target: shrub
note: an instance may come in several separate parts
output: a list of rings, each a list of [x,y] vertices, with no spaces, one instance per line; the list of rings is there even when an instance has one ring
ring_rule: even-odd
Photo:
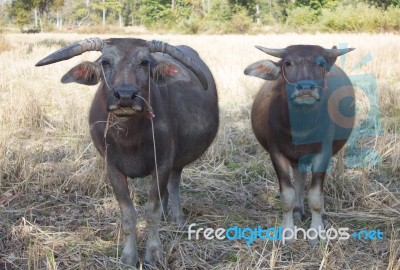
[[[321,23],[322,27],[326,30],[333,31],[352,31],[375,32],[380,30],[384,25],[383,11],[379,8],[367,5],[363,3],[360,3],[355,6],[351,5],[343,6],[342,4],[335,9],[331,10],[327,9],[322,9],[321,19]]]
[[[292,27],[307,26],[313,25],[317,20],[317,12],[309,7],[303,6],[299,7],[296,7],[288,11],[288,16],[286,22],[287,25]]]
[[[246,33],[250,29],[252,24],[252,20],[250,18],[247,14],[247,12],[245,9],[241,9],[234,13],[231,19],[227,24],[227,31],[225,32],[232,33]]]
[[[182,32],[186,34],[197,34],[199,31],[202,23],[201,19],[196,16],[192,16],[187,19],[182,20],[178,26],[178,29]]]
[[[392,6],[390,6],[384,13],[382,16],[384,17],[385,30],[392,31],[399,31],[400,29],[400,8]]]

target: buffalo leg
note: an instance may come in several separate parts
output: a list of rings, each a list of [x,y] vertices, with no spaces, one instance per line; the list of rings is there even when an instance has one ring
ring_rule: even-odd
[[[119,205],[121,213],[122,221],[122,228],[125,235],[125,241],[121,257],[121,261],[125,264],[132,266],[136,265],[138,260],[138,256],[136,242],[136,232],[137,214],[134,206],[132,201],[130,197],[129,189],[127,180],[127,176],[123,174],[119,171],[111,164],[107,164],[107,174],[113,188],[114,193]]]
[[[164,193],[164,194],[162,198],[162,208],[161,219],[165,221],[167,220],[168,213],[168,209],[169,193],[167,189]]]
[[[171,203],[172,217],[173,222],[179,225],[182,225],[184,221],[184,217],[181,204],[180,197],[180,181],[181,177],[182,169],[178,170],[173,170],[170,175],[168,183],[168,191]]]
[[[159,235],[159,229],[160,223],[162,202],[159,198],[163,198],[167,189],[168,177],[169,177],[168,173],[160,169],[159,180],[159,182],[153,172],[153,177],[149,195],[149,200],[145,208],[145,213],[147,222],[148,232],[148,237],[146,245],[146,250],[145,259],[146,263],[151,264],[162,261],[163,255],[162,246],[161,241]]]
[[[282,226],[283,230],[288,229],[292,229],[292,233],[294,231],[293,210],[294,208],[296,196],[295,191],[290,179],[289,168],[290,164],[288,160],[282,155],[277,151],[270,151],[275,154],[271,154],[271,159],[273,164],[279,181],[281,199],[282,213],[283,211]],[[289,234],[285,234],[288,238],[284,241],[288,242],[294,240],[294,232],[290,238]]]
[[[308,195],[308,200],[311,212],[312,217],[310,229],[315,229],[318,233],[319,229],[324,229],[324,225],[322,215],[324,212],[323,187],[326,174],[332,154],[332,144],[324,142],[322,146],[322,153],[315,156],[312,163],[312,176],[310,189]],[[310,239],[310,244],[318,244],[318,237],[313,235],[315,239]],[[312,236],[312,234],[309,235]]]
[[[327,173],[320,172],[316,172],[312,174],[311,186],[308,195],[308,200],[311,212],[312,217],[310,229],[315,229],[318,233],[319,229],[324,229],[324,225],[323,221],[322,216],[324,210],[323,193],[323,186],[325,175]],[[318,239],[313,233],[309,235],[316,239],[310,239],[310,244],[314,244],[318,243]]]
[[[297,163],[293,164],[292,165],[294,179],[293,183],[295,191],[295,203],[294,207],[293,214],[294,219],[299,220],[303,220],[305,216],[304,203],[304,185],[306,176],[306,172],[301,172],[298,167]]]
[[[168,183],[168,188],[165,192],[162,201],[163,211],[162,216],[165,220],[168,212],[168,201],[170,198],[171,202],[172,218],[173,222],[179,225],[183,225],[184,221],[184,216],[181,205],[180,196],[180,181],[181,177],[182,169],[177,170],[173,170],[170,175]]]

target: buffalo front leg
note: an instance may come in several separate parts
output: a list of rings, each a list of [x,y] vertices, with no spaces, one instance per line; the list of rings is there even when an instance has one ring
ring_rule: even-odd
[[[163,253],[161,241],[159,235],[159,231],[161,215],[162,199],[167,191],[167,186],[169,173],[161,171],[160,169],[159,180],[154,173],[149,194],[149,199],[145,207],[145,212],[147,223],[148,233],[148,237],[146,245],[145,262],[151,265],[157,262],[162,262],[163,257]]]
[[[323,186],[325,175],[327,173],[319,172],[314,172],[312,175],[311,186],[308,195],[308,200],[311,212],[312,217],[310,229],[313,229],[313,233],[310,234],[310,238],[309,240],[310,244],[314,245],[318,243],[318,235],[317,235],[320,230],[324,229],[324,225],[322,215],[324,210],[323,191]]]
[[[136,232],[137,214],[134,206],[132,201],[130,197],[129,189],[127,180],[127,176],[123,174],[112,165],[113,164],[107,163],[107,174],[113,188],[114,193],[119,205],[121,213],[122,221],[122,227],[125,237],[125,241],[121,257],[121,261],[125,264],[132,266],[136,266],[138,260],[138,256],[136,242]]]
[[[276,150],[275,154],[272,150],[271,156],[272,162],[276,172],[279,182],[280,191],[281,199],[281,203],[283,215],[282,220],[282,230],[292,230],[290,231],[286,231],[283,236],[283,243],[290,242],[294,240],[294,230],[293,211],[296,199],[295,190],[292,184],[290,179],[289,168],[290,164],[288,160]]]
[[[310,229],[314,232],[309,234],[310,238],[309,241],[311,245],[316,245],[319,241],[318,237],[319,231],[324,229],[324,224],[322,215],[324,212],[324,208],[323,189],[324,181],[332,155],[332,144],[328,141],[324,141],[322,144],[322,149],[321,153],[317,154],[313,157],[312,164],[312,176],[310,189],[308,195],[308,200],[312,216]]]
[[[306,176],[306,172],[301,172],[298,167],[298,163],[293,163],[292,166],[294,179],[293,183],[295,191],[295,203],[294,207],[293,214],[294,219],[299,220],[303,220],[305,216],[304,203],[304,185]]]

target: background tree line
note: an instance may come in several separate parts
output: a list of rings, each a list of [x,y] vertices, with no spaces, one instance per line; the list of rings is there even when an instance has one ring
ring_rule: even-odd
[[[29,29],[50,31],[52,30],[76,28],[99,25],[105,27],[112,25],[120,27],[142,25],[151,29],[163,29],[186,33],[208,32],[213,33],[243,33],[256,30],[262,27],[270,27],[282,31],[361,31],[372,32],[400,30],[400,0],[247,0],[103,0],[0,0],[0,22],[4,25],[15,25],[22,29]]]

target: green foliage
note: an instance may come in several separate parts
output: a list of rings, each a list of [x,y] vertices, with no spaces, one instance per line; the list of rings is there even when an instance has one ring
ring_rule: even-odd
[[[291,10],[288,12],[288,16],[286,21],[287,25],[288,25],[295,28],[295,27],[299,27],[311,25],[317,21],[317,11],[307,6],[302,6],[300,7],[296,7]]]
[[[391,6],[400,6],[400,0],[367,0],[366,3],[373,5],[377,7],[381,7],[386,9],[387,8]]]
[[[295,31],[346,31],[351,32],[362,31],[367,32],[390,31],[400,31],[400,0],[270,0],[266,1],[256,0],[114,0],[67,0],[13,0],[9,8],[4,10],[9,14],[0,16],[0,18],[7,18],[20,27],[33,24],[33,9],[38,7],[40,24],[44,30],[55,30],[55,13],[61,14],[64,25],[79,27],[85,25],[95,26],[101,24],[104,9],[106,16],[106,26],[118,25],[120,18],[124,26],[135,25],[143,25],[150,29],[173,31],[192,34],[204,32],[211,33],[244,33],[254,31],[254,29],[262,29],[261,25],[276,26],[284,26],[284,30]]]
[[[384,25],[383,11],[380,9],[375,7],[371,7],[362,3],[360,3],[355,6],[340,6],[334,10],[323,10],[321,18],[321,23],[327,30],[332,31],[359,31],[372,32],[381,29]]]
[[[30,22],[31,11],[34,7],[34,5],[33,1],[19,0],[17,0],[12,2],[11,11],[11,15],[14,16],[15,20],[15,24],[21,28],[26,25]]]
[[[249,31],[252,25],[252,21],[249,17],[246,9],[242,7],[237,6],[233,15],[229,23],[229,27],[226,32],[237,33],[245,33]]]
[[[165,24],[166,21],[171,21],[172,17],[172,10],[166,6],[161,4],[159,1],[155,0],[143,0],[142,3],[143,3],[139,11],[140,17],[139,17],[144,24],[144,25],[148,27],[152,27],[159,24],[161,25]]]
[[[400,8],[397,8],[393,6],[390,6],[385,12],[384,21],[385,19],[385,30],[394,31],[400,31]]]
[[[307,7],[314,10],[318,11],[322,9],[326,3],[328,1],[326,0],[297,0],[295,3],[296,6]]]

